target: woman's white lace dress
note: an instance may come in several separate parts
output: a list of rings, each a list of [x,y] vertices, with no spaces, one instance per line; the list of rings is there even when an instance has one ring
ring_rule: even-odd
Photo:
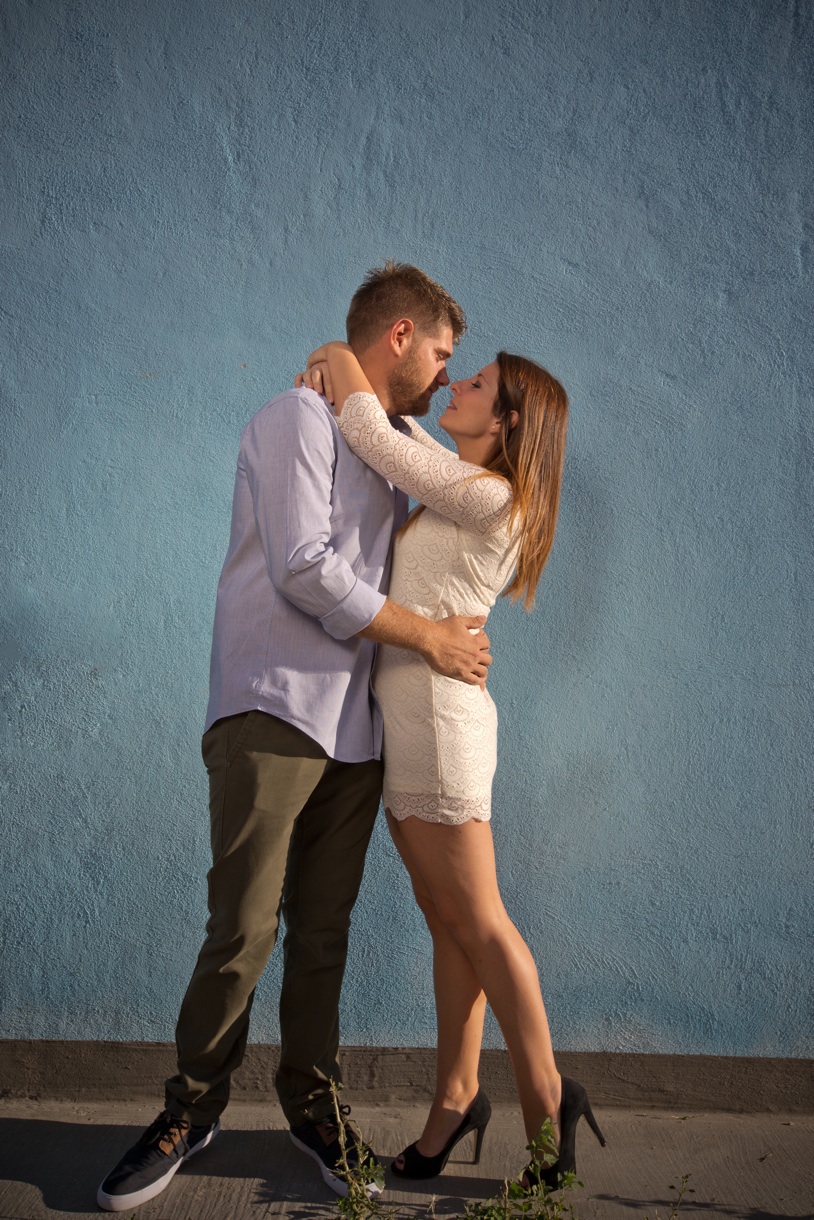
[[[376,396],[359,392],[348,397],[337,422],[351,449],[378,472],[427,508],[395,541],[389,597],[424,617],[435,620],[454,614],[487,614],[513,572],[517,552],[508,531],[512,494],[507,482],[495,476],[484,477],[481,467],[462,462],[409,418],[410,437],[394,429]],[[398,820],[413,815],[430,822],[458,824],[470,819],[489,820],[491,811],[491,785],[496,763],[497,713],[492,697],[480,688],[438,675],[413,651],[380,645],[373,683],[384,718],[384,804]]]

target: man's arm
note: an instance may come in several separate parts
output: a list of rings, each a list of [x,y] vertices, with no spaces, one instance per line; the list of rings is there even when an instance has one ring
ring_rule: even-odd
[[[436,622],[424,618],[388,599],[370,624],[357,633],[361,637],[415,651],[438,673],[470,684],[484,686],[488,667],[493,660],[489,652],[490,642],[482,627],[486,620],[485,616],[452,616]]]
[[[347,560],[335,552],[331,544],[331,497],[336,457],[334,429],[326,410],[315,397],[296,395],[255,416],[243,434],[240,460],[246,474],[258,536],[264,551],[269,578],[277,591],[300,610],[319,621],[324,630],[336,640],[346,640],[357,634],[383,607],[385,596],[358,578]]]
[[[322,407],[298,395],[295,403],[279,404],[274,412],[252,421],[244,434],[241,455],[246,471],[258,533],[265,553],[269,577],[279,592],[305,613],[317,619],[331,637],[342,640],[354,635],[418,651],[437,672],[474,684],[483,684],[490,659],[485,632],[474,638],[467,627],[478,628],[485,619],[455,617],[434,623],[396,604],[356,577],[349,564],[330,547],[330,501],[335,455],[332,428]]]

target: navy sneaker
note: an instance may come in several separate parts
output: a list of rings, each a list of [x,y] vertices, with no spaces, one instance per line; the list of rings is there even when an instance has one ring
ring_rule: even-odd
[[[290,1128],[290,1137],[295,1146],[313,1158],[318,1163],[325,1183],[340,1196],[348,1197],[348,1183],[343,1179],[339,1164],[342,1154],[337,1121],[333,1115],[320,1120],[307,1122]],[[376,1196],[383,1192],[384,1173],[381,1166],[354,1126],[346,1120],[351,1106],[341,1105],[340,1110],[345,1135],[347,1164],[352,1171],[360,1167],[371,1174],[364,1187],[369,1198]]]
[[[164,1190],[183,1162],[207,1146],[220,1132],[220,1122],[207,1126],[191,1126],[188,1121],[176,1118],[164,1110],[101,1183],[97,1193],[97,1203],[102,1209],[114,1212],[129,1210],[155,1197]]]

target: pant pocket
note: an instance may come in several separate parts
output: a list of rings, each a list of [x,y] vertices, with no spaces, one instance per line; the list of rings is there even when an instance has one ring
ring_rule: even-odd
[[[225,767],[229,767],[240,750],[245,744],[249,736],[252,720],[256,716],[255,712],[249,711],[229,718],[226,744]]]

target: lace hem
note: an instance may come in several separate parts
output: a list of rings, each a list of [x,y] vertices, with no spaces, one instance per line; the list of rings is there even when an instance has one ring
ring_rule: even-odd
[[[477,799],[446,796],[438,793],[428,794],[394,793],[385,789],[383,800],[386,809],[399,821],[414,815],[423,821],[451,825],[459,825],[469,820],[489,821],[491,817],[491,793]]]

